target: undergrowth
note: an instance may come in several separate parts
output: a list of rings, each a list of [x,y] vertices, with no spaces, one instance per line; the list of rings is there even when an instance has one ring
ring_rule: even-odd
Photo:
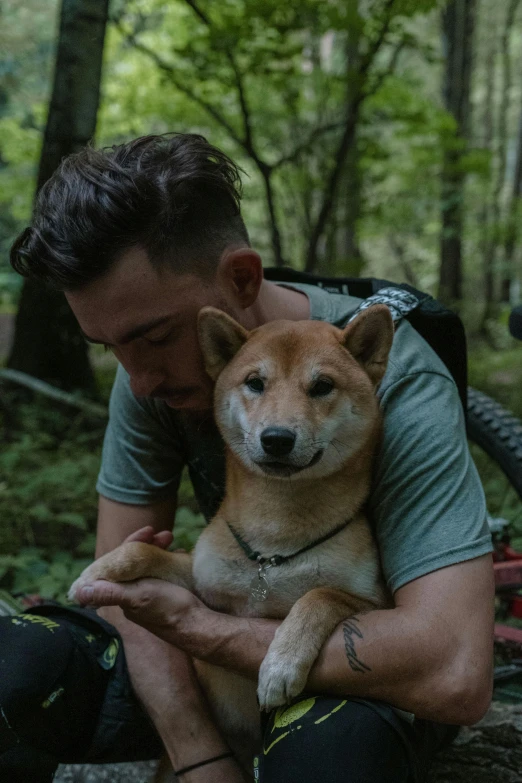
[[[68,409],[44,398],[23,401],[2,389],[2,404],[0,408],[0,425],[3,447],[0,453],[0,587],[15,593],[37,593],[46,598],[64,600],[68,587],[93,558],[94,553],[97,510],[97,495],[95,488],[100,461],[105,422]],[[175,546],[192,549],[205,521],[197,510],[188,476],[184,476],[181,483],[175,529]]]

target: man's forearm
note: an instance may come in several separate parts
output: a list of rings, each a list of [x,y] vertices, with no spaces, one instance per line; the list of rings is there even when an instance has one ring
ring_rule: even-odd
[[[137,696],[144,705],[155,725],[170,716],[174,717],[183,707],[183,702],[197,701],[199,693],[193,678],[190,663],[186,655],[171,645],[158,638],[146,630],[127,619],[119,607],[106,607],[97,611],[107,620],[114,625],[120,633],[124,647],[128,671]],[[158,688],[158,684],[168,682],[172,677],[172,685],[168,688]],[[161,702],[158,698],[158,690],[161,690]]]
[[[202,693],[190,659],[178,649],[127,618],[118,606],[105,606],[97,611],[118,629],[124,644],[127,666],[134,691],[153,722],[162,740],[174,769],[179,769],[222,754],[228,749],[211,717],[208,705]],[[175,501],[171,499],[150,507],[136,507],[119,504],[100,496],[96,557],[100,557],[126,540],[138,540],[164,547],[170,544],[172,537],[168,532],[174,517]],[[225,759],[212,766],[212,783],[238,783],[243,779],[234,759]],[[204,767],[183,775],[185,783],[202,783],[208,780],[208,769]]]
[[[404,710],[415,713],[417,717],[450,723],[473,722],[475,710],[478,714],[482,706],[466,703],[466,699],[473,699],[472,691],[467,691],[461,670],[457,672],[448,639],[442,639],[437,643],[423,621],[400,608],[386,610],[378,610],[350,618],[340,624],[323,648],[310,674],[306,690],[311,692],[358,696],[385,701]],[[234,617],[210,611],[203,621],[195,623],[186,638],[177,636],[178,643],[194,656],[235,671],[253,679],[257,678],[261,663],[279,625],[279,621]]]
[[[208,705],[202,694],[190,661],[184,653],[127,619],[118,607],[107,607],[98,611],[119,630],[123,641],[129,673],[135,692],[154,724],[162,740],[174,768],[178,769],[220,754],[228,750],[227,746],[210,717]],[[231,768],[225,769],[223,764],[213,772],[218,781],[217,774],[222,772],[228,776],[222,779],[232,781],[241,779],[239,772]],[[193,772],[189,783],[198,781],[201,773]]]

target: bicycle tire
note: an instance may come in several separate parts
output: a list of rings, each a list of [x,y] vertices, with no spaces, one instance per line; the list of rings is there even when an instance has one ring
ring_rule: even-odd
[[[500,404],[482,392],[468,386],[468,438],[482,449],[501,469],[522,500],[522,422]]]

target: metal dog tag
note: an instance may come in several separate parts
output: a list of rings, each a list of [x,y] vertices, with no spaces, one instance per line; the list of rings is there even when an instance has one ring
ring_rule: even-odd
[[[269,591],[269,586],[266,577],[262,574],[261,569],[252,580],[250,585],[251,595],[252,598],[257,601],[266,601]]]
[[[270,568],[276,563],[268,561],[261,562],[261,557],[258,558],[259,563],[258,572],[252,580],[250,585],[251,595],[252,598],[257,601],[266,601],[270,588],[265,573]]]

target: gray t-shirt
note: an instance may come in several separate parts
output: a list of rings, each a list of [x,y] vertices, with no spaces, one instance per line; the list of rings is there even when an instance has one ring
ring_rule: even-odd
[[[397,326],[387,370],[378,392],[384,419],[383,439],[376,462],[369,511],[379,546],[385,579],[392,592],[412,580],[442,567],[471,559],[492,551],[483,490],[467,446],[463,412],[455,383],[442,361],[406,320]],[[98,492],[109,499],[130,504],[150,504],[176,495],[183,466],[187,465],[201,511],[209,521],[223,498],[225,462],[223,442],[210,413],[203,415],[172,410],[162,401],[135,397],[130,390],[128,374],[119,366],[110,400],[110,418],[105,437],[101,469],[97,485]],[[344,326],[362,300],[303,284],[286,286],[304,292],[310,300],[310,318]]]

